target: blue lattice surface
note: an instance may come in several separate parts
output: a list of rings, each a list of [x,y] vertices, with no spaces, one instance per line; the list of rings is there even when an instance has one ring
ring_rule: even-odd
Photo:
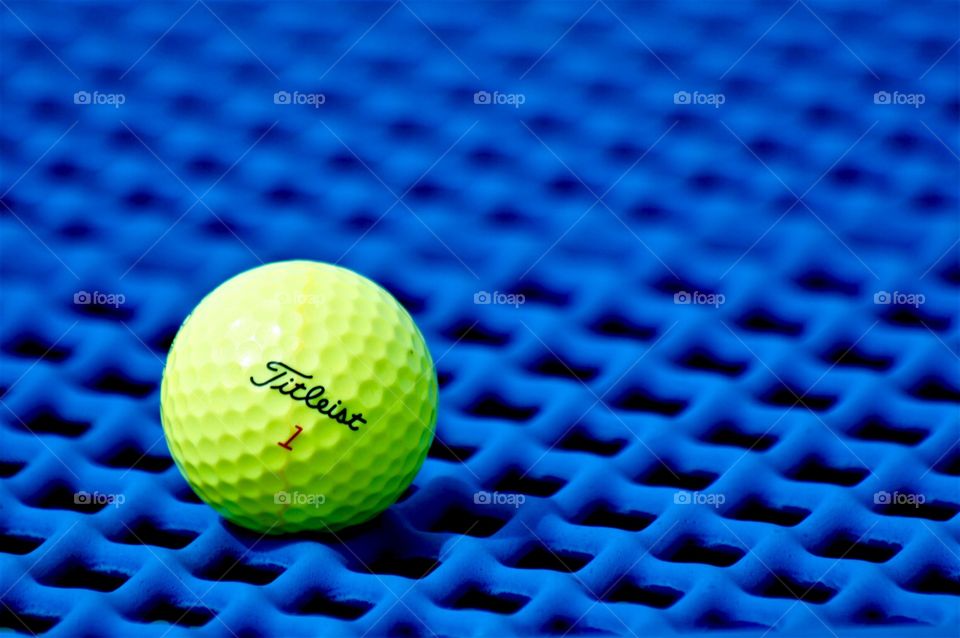
[[[870,3],[491,3],[67,4],[44,2],[3,6],[2,249],[3,305],[0,584],[0,627],[53,635],[497,635],[767,631],[790,635],[958,635],[960,582],[958,375],[958,7],[946,2],[916,7]],[[159,382],[166,350],[180,322],[203,295],[227,277],[264,261],[294,258],[337,261],[384,284],[410,309],[432,348],[442,386],[438,439],[410,492],[376,521],[342,534],[263,538],[226,523],[192,494],[168,456],[159,421]],[[76,91],[123,94],[122,106],[74,104]],[[324,94],[323,106],[275,104],[277,91]],[[923,294],[923,305],[875,304],[879,291]],[[474,103],[477,91],[524,95],[522,106]],[[73,303],[78,291],[125,295],[119,306]],[[720,306],[675,304],[682,291],[724,295]],[[674,103],[682,91],[724,95],[722,106]],[[481,291],[524,295],[523,305],[475,304]],[[874,103],[882,91],[925,96],[922,106]],[[924,498],[919,506],[876,504],[883,492]],[[81,492],[121,497],[115,505],[75,503]],[[524,500],[520,505],[477,503],[482,491]],[[714,504],[683,504],[692,493]]]

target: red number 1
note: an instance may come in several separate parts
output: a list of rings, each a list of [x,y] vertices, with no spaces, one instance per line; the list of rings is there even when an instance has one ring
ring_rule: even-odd
[[[304,430],[300,425],[295,425],[296,430],[286,441],[282,442],[278,442],[278,445],[290,451],[293,451],[289,444]]]

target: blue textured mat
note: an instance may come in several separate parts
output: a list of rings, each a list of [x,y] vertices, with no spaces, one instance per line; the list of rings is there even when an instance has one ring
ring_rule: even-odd
[[[465,3],[77,4],[3,2],[2,14],[2,352],[0,356],[0,628],[49,635],[170,636],[198,630],[217,636],[654,634],[713,630],[790,635],[958,635],[960,621],[958,243],[960,12],[957,4],[594,2]],[[431,345],[442,384],[438,439],[411,490],[379,519],[339,535],[262,538],[226,523],[193,495],[169,458],[159,422],[159,382],[165,354],[180,322],[203,295],[232,274],[264,262],[294,257],[339,262],[384,284],[411,310]]]

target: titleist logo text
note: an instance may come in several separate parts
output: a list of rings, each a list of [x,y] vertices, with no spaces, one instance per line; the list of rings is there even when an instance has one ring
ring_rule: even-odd
[[[368,424],[361,412],[353,413],[339,400],[333,401],[324,397],[327,389],[322,385],[316,385],[309,387],[303,380],[310,380],[314,376],[299,371],[290,366],[279,361],[269,361],[265,367],[274,375],[260,382],[251,375],[250,382],[257,387],[268,387],[296,401],[301,401],[311,408],[354,431],[358,431],[359,427],[355,423]]]

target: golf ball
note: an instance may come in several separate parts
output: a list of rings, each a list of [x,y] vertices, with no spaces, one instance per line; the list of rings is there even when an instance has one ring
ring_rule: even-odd
[[[236,275],[207,295],[181,325],[169,352],[161,387],[161,417],[168,446],[179,469],[197,495],[228,520],[262,533],[280,533],[307,530],[333,531],[368,520],[390,506],[410,484],[423,463],[434,434],[437,411],[437,379],[432,359],[423,337],[408,313],[384,288],[345,268],[309,260],[271,263]]]

